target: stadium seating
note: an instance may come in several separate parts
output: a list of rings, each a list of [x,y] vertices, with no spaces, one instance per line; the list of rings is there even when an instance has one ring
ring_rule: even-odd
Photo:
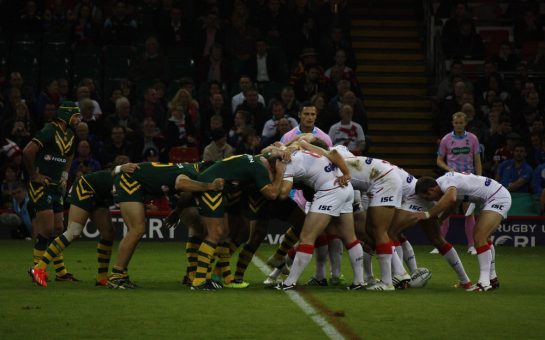
[[[169,152],[169,161],[175,163],[192,162],[196,162],[200,160],[199,152],[198,148],[194,147],[172,147]]]
[[[191,55],[191,51],[186,49],[170,49],[167,55],[168,73],[171,79],[178,79],[182,77],[186,77],[193,78],[195,74],[195,68],[194,61]]]
[[[92,45],[87,45],[85,46],[78,46],[74,51],[72,63],[72,76],[73,83],[78,83],[82,78],[89,77],[95,79],[101,79],[101,67],[100,52],[98,48]]]
[[[494,26],[487,26],[485,27],[477,27],[476,30],[482,39],[486,49],[485,53],[487,58],[489,58],[495,54],[496,54],[500,47],[501,43],[508,41],[513,41],[513,32],[512,27]]]

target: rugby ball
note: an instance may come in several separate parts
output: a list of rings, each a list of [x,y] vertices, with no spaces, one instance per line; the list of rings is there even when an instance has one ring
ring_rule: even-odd
[[[426,268],[417,268],[411,275],[411,279],[409,282],[409,286],[413,288],[420,288],[424,287],[431,278],[432,275],[430,271]]]

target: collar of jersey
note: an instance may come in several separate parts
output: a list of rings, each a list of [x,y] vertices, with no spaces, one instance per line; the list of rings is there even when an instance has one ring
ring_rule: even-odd
[[[452,133],[453,138],[456,139],[462,139],[466,138],[467,134],[467,131],[464,131],[464,134],[461,136],[456,135],[454,131]]]

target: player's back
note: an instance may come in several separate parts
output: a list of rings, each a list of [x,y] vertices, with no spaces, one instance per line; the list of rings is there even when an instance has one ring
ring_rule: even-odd
[[[139,163],[139,168],[133,173],[128,175],[132,178],[137,180],[143,187],[146,193],[153,195],[161,195],[163,192],[161,186],[167,186],[171,189],[173,189],[175,185],[176,179],[179,175],[184,175],[192,179],[196,179],[198,172],[198,170],[193,163],[167,163],[149,162]]]
[[[102,170],[99,171],[82,175],[81,179],[92,188],[96,196],[104,198],[112,197],[113,177],[110,170]]]
[[[362,156],[360,156],[353,159],[344,159],[351,172],[351,182],[355,189],[363,191],[367,191],[373,182],[381,178],[396,168],[393,165],[386,161],[379,159]]]
[[[284,177],[293,177],[295,182],[301,182],[308,186],[316,191],[321,190],[328,190],[338,186],[335,182],[339,174],[336,166],[330,162],[328,158],[308,151],[295,151],[292,155],[290,163],[288,163]]]
[[[449,172],[436,179],[443,193],[450,187],[454,186],[457,190],[457,199],[460,200],[467,199],[474,202],[480,202],[485,201],[503,187],[501,184],[494,180],[487,177],[467,173]]]

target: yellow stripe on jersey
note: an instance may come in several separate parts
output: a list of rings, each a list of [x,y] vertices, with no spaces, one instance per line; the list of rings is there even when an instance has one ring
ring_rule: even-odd
[[[78,181],[76,189],[76,192],[79,200],[84,200],[88,198],[93,197],[94,191],[92,187],[84,177],[82,175]],[[84,185],[88,187],[86,189]]]
[[[35,204],[44,194],[44,186],[41,186],[36,189],[34,187],[31,181],[29,186],[30,188],[29,193],[32,200]]]
[[[260,209],[265,203],[266,201],[264,197],[262,196],[260,196],[256,199],[249,197],[249,206],[253,213],[257,213]]]
[[[71,149],[74,138],[74,136],[71,137],[70,140],[67,140],[66,133],[64,137],[60,135],[58,131],[56,131],[55,134],[55,141],[60,151],[63,156],[69,153],[70,149]]]
[[[223,201],[222,194],[221,192],[213,196],[206,192],[201,196],[203,202],[212,210],[216,210],[222,202]]]
[[[130,181],[125,174],[121,175],[120,187],[130,195],[131,195],[141,187],[141,186],[138,181],[134,180],[135,181]]]

